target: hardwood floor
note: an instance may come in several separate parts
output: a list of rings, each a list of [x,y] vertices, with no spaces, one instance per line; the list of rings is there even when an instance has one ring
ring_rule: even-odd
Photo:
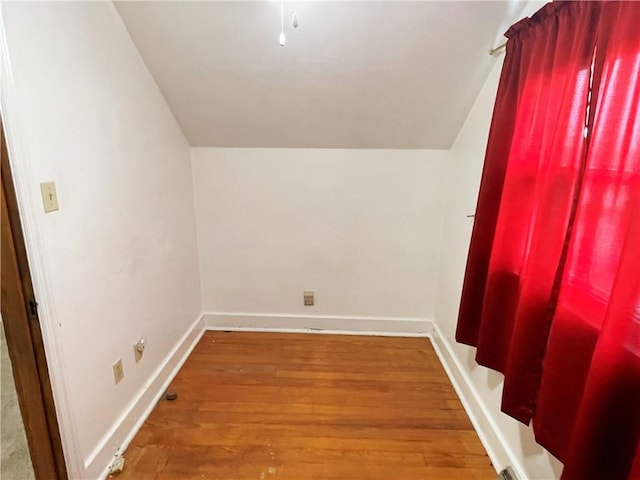
[[[176,401],[160,401],[125,453],[125,469],[117,480],[213,479],[218,480],[450,480],[495,480],[496,474],[428,339],[412,338],[222,332],[206,332],[171,386],[179,394]]]

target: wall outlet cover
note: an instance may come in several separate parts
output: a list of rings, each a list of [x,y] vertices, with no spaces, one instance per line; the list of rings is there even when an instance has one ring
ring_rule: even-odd
[[[135,362],[138,363],[142,357],[143,355],[143,350],[141,350],[138,346],[138,344],[137,344],[133,346]]]
[[[120,473],[124,470],[124,465],[125,461],[124,456],[120,455],[116,455],[112,463],[109,468],[109,475]]]
[[[123,379],[124,375],[123,365],[121,359],[118,359],[112,366],[115,384],[117,384]]]
[[[313,306],[315,303],[315,296],[313,291],[304,291],[303,297],[304,299],[304,305],[307,306]]]

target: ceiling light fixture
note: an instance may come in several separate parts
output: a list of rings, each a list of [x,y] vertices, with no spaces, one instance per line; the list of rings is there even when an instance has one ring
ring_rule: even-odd
[[[281,3],[281,31],[279,37],[279,42],[280,46],[285,46],[286,42],[286,37],[284,31],[284,0],[282,0]]]

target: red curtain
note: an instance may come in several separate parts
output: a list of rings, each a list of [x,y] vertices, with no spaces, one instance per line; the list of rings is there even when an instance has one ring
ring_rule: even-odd
[[[520,81],[523,62],[522,42],[515,33],[518,25],[514,25],[505,35],[510,38],[506,48],[506,54],[500,78],[494,110],[500,114],[493,114],[486,154],[487,160],[484,164],[469,255],[468,254],[466,274],[459,314],[466,321],[459,323],[456,336],[457,341],[471,345],[476,345],[480,328],[480,312],[482,308],[491,248],[493,242],[505,175],[518,109],[517,99],[522,88]]]
[[[537,438],[560,458],[567,459],[564,477],[573,479],[602,478],[628,478],[640,433],[640,5],[636,2],[610,2],[602,5],[594,70],[594,120],[576,219],[548,345],[534,426]]]
[[[504,70],[518,73],[514,80],[503,72],[501,87],[517,81],[518,89],[510,89],[511,96],[495,104],[493,125],[499,125],[504,110],[514,126],[501,132],[492,127],[467,266],[456,337],[458,341],[477,346],[477,362],[505,373],[502,410],[527,424],[532,419],[537,440],[566,464],[562,479],[615,479],[640,478],[639,441],[640,417],[640,2],[555,2],[510,29]],[[492,143],[502,142],[502,151]]]
[[[505,157],[494,155],[495,143],[504,144],[505,140],[496,132],[490,137],[467,265],[456,338],[460,342],[478,346],[477,363],[504,372],[525,360],[533,359],[532,355],[521,355],[521,348],[535,352],[545,347],[548,324],[528,332],[526,321],[530,318],[549,320],[550,297],[563,248],[584,154],[584,130],[591,64],[594,50],[597,10],[590,3],[549,3],[532,18],[519,22],[508,31],[506,69],[518,71],[518,89],[510,89],[511,97],[496,105],[494,112],[494,124],[503,117],[502,104],[516,112],[508,111],[512,127]],[[536,393],[529,385],[537,383],[540,367],[537,363],[513,378],[505,389],[513,394],[505,396],[505,411],[526,423],[530,420],[532,395],[522,396],[523,391]],[[485,180],[499,167],[505,170],[499,195]],[[520,336],[534,335],[526,345],[511,349],[513,335]],[[490,210],[496,217],[495,226],[486,224],[484,210]],[[488,236],[487,230],[493,235],[490,242],[476,240]],[[516,326],[516,317],[521,319],[522,326]],[[481,270],[476,267],[484,264],[488,266]],[[510,49],[517,46],[515,54]]]

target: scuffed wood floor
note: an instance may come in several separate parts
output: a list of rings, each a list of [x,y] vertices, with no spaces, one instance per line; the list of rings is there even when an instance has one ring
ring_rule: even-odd
[[[174,479],[255,480],[449,480],[494,479],[496,474],[428,339],[413,338],[286,334],[206,332],[171,386],[179,394],[176,401],[160,401],[125,453],[125,470],[116,480]]]

